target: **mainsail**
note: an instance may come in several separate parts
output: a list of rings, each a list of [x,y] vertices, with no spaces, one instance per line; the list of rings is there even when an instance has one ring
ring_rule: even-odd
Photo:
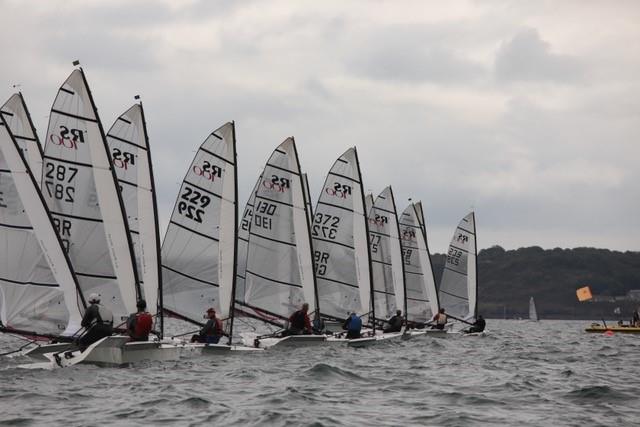
[[[336,160],[329,172],[325,181],[315,210],[312,231],[315,263],[321,312],[323,316],[331,319],[342,320],[351,312],[359,313],[363,316],[371,312],[371,270],[368,237],[368,227],[365,211],[365,202],[361,175],[356,148],[349,149]]]
[[[475,217],[473,211],[463,218],[457,227],[450,244],[439,289],[439,299],[440,305],[450,315],[467,320],[475,318],[477,311],[477,275],[476,236]]]
[[[237,302],[244,303],[245,298],[245,276],[249,237],[249,232],[253,217],[253,210],[255,202],[255,196],[260,184],[262,183],[262,173],[261,173],[249,197],[242,216],[238,233],[238,248],[237,265],[236,286],[235,297]]]
[[[535,304],[534,299],[533,297],[530,297],[529,304],[529,319],[533,321],[538,321],[538,317]]]
[[[158,290],[160,285],[160,253],[157,208],[151,158],[142,104],[136,103],[117,119],[107,134],[107,140],[111,154],[112,164],[115,170],[125,207],[140,281],[149,312],[153,315],[157,314],[158,302]]]
[[[407,295],[407,318],[409,322],[423,323],[429,321],[438,310],[437,292],[426,236],[416,204],[409,204],[402,214],[399,221],[404,264],[405,268],[405,279]]]
[[[317,308],[317,302],[309,226],[302,179],[296,147],[293,138],[288,138],[276,148],[265,165],[261,182],[256,192],[252,223],[249,232],[248,251],[246,265],[245,303],[248,307],[272,317],[271,323],[280,324],[305,302],[309,304],[309,311],[314,312]]]
[[[120,194],[101,123],[82,69],[75,69],[60,88],[51,110],[45,148],[42,190],[57,229],[70,258],[84,296],[94,292],[101,295],[101,302],[112,310],[117,319],[124,319],[130,313],[136,311],[136,300],[139,293],[139,287],[128,227]]]
[[[78,295],[78,283],[52,222],[51,216],[39,191],[37,183],[27,163],[28,153],[41,153],[35,131],[32,126],[21,94],[15,94],[0,109],[0,318],[2,325],[8,328],[35,332],[39,334],[72,335],[80,328],[81,311],[84,307],[82,297]]]
[[[162,247],[163,301],[165,310],[193,323],[202,324],[205,311],[212,306],[223,319],[232,316],[236,261],[237,209],[237,176],[235,130],[234,124],[230,121],[209,135],[199,148],[182,183],[166,233]]]
[[[378,195],[368,216],[369,226],[369,237],[372,269],[373,295],[377,319],[387,319],[394,315],[396,310],[400,309],[406,314],[406,309],[404,277],[404,267],[400,242],[400,233],[395,203],[392,190],[389,185]]]

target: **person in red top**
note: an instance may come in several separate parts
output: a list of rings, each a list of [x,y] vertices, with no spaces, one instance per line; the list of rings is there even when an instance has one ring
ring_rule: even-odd
[[[192,336],[191,342],[197,342],[209,344],[217,344],[222,336],[224,335],[222,321],[216,317],[216,310],[210,307],[207,311],[207,316],[208,320],[202,328],[198,334]]]
[[[286,332],[287,335],[313,334],[311,323],[308,313],[309,305],[308,303],[304,303],[301,309],[296,311],[290,316],[289,321],[289,327]]]
[[[137,312],[130,315],[127,322],[127,331],[132,341],[147,341],[153,325],[153,318],[146,310],[147,305],[145,300],[142,299],[137,302]]]

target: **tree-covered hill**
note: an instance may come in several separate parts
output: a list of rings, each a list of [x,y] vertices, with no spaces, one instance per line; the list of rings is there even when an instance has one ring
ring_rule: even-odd
[[[622,252],[591,248],[559,249],[545,250],[537,246],[506,251],[498,245],[479,252],[478,261],[479,293],[479,312],[489,317],[499,318],[528,317],[528,301],[532,295],[535,299],[538,313],[541,318],[572,318],[597,320],[603,317],[608,319],[619,318],[614,313],[615,307],[620,307],[624,319],[630,318],[632,310],[639,305],[640,301],[618,300],[614,302],[601,302],[579,303],[576,296],[576,288],[589,285],[594,295],[613,296],[625,296],[631,289],[640,289],[640,252]],[[432,256],[436,278],[436,284],[440,282],[445,255],[436,254]]]

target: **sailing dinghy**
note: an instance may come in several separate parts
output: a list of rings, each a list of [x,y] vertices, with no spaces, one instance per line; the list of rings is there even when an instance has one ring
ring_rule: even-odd
[[[461,323],[469,324],[473,322],[477,315],[477,254],[475,216],[474,212],[470,212],[460,222],[456,228],[449,247],[439,289],[439,297],[440,307],[444,308],[448,317],[454,320],[453,325],[454,330],[462,330]]]
[[[325,181],[315,209],[312,227],[312,235],[317,283],[322,317],[326,324],[328,331],[333,331],[334,335],[328,338],[328,342],[337,343],[355,342],[357,346],[375,342],[374,330],[363,331],[362,338],[347,340],[340,330],[343,321],[353,312],[363,318],[363,325],[370,323],[374,326],[373,317],[370,257],[368,239],[368,225],[366,217],[366,205],[359,163],[356,150],[354,146],[341,155],[332,166]]]
[[[539,319],[537,313],[534,297],[530,297],[529,304],[529,320],[532,321],[536,321],[536,323]]]
[[[412,328],[409,332],[412,337],[427,334],[443,335],[445,331],[433,329],[426,329],[426,325],[439,310],[438,299],[431,259],[427,243],[426,230],[422,216],[421,204],[410,203],[400,217],[401,242],[405,267],[405,278],[407,293],[407,322]]]
[[[182,182],[162,246],[163,306],[167,313],[194,325],[203,326],[205,312],[212,307],[223,321],[224,331],[229,340],[215,344],[189,343],[179,340],[173,340],[184,351],[200,351],[210,353],[225,353],[229,351],[246,349],[232,344],[234,317],[234,298],[236,278],[237,222],[237,175],[235,126],[231,121],[212,132],[200,146]]]
[[[136,303],[141,295],[130,231],[110,152],[94,101],[82,69],[78,68],[72,72],[59,90],[51,110],[45,148],[42,191],[76,274],[82,294],[95,293],[100,295],[102,304],[111,310],[114,315],[114,325],[116,329],[124,326],[129,313],[136,313]],[[112,364],[118,365],[143,358],[176,358],[177,352],[169,348],[165,352],[160,342],[130,343],[128,337],[113,336],[105,338],[101,345],[82,353],[78,351],[65,353],[70,364],[76,358],[80,358],[82,362]],[[142,117],[136,126],[143,128]],[[147,132],[139,131],[145,138]]]
[[[264,168],[261,182],[256,191],[251,224],[249,230],[245,277],[245,289],[243,309],[250,316],[281,329],[286,329],[288,318],[306,302],[309,306],[309,315],[318,316],[318,301],[311,246],[309,218],[303,180],[294,139],[288,137],[271,155]],[[245,344],[263,348],[322,344],[327,338],[323,335],[293,335],[283,336],[279,332],[260,336],[249,333],[242,334]]]
[[[56,339],[60,341],[68,341],[79,331],[84,301],[78,290],[79,285],[61,241],[56,232],[51,215],[40,191],[30,165],[34,168],[41,167],[41,150],[37,136],[21,94],[17,92],[0,109],[0,294],[0,332],[23,335],[38,339]],[[56,349],[68,348],[67,344],[61,343]],[[37,347],[29,351],[37,351]]]
[[[376,198],[368,214],[373,292],[372,296],[375,310],[374,320],[384,329],[387,320],[396,314],[396,310],[402,310],[404,321],[406,325],[407,302],[406,298],[404,265],[400,240],[400,231],[396,207],[392,189],[389,185]],[[378,340],[402,337],[404,333],[404,325],[401,331],[383,333],[377,336]]]

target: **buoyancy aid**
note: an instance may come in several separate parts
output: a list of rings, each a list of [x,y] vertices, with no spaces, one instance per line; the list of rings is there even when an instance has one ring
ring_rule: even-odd
[[[152,329],[153,323],[153,318],[150,313],[146,312],[140,312],[136,314],[134,333],[134,337],[144,337],[148,336]]]
[[[360,317],[356,316],[351,316],[348,323],[347,328],[347,330],[352,331],[360,331],[362,327],[362,321]]]

